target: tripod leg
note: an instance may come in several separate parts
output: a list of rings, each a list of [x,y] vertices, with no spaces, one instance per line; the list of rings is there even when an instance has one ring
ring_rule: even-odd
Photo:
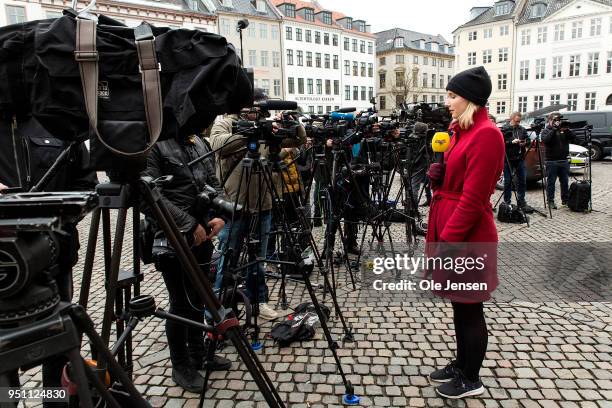
[[[91,219],[88,240],[83,270],[82,281],[79,297],[79,304],[87,309],[89,295],[91,284],[95,254],[98,236],[101,211],[99,207],[93,211]]]

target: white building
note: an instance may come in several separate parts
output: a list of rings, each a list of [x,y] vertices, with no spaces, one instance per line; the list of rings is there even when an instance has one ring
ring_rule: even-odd
[[[376,53],[378,58],[377,71],[377,83],[376,92],[379,111],[381,115],[388,115],[403,102],[411,103],[416,102],[434,102],[443,103],[445,99],[445,87],[455,71],[454,60],[454,46],[440,35],[432,35],[396,28],[377,33]]]
[[[499,0],[489,7],[475,7],[470,10],[470,20],[453,31],[456,60],[456,73],[469,68],[482,65],[490,75],[493,87],[491,96],[489,100],[489,112],[499,119],[507,118],[512,110],[513,71],[515,43],[515,30],[514,19],[527,0]]]
[[[606,0],[530,0],[518,18],[516,34],[517,48],[516,52],[514,105],[520,112],[528,112],[554,104],[568,104],[568,110],[597,110],[612,104],[612,1]]]
[[[342,107],[353,106],[359,109],[370,107],[369,100],[374,94],[374,36],[368,32],[365,21],[352,19],[333,11],[323,9],[318,3],[293,0],[273,0],[283,17],[283,65],[287,100],[295,100],[304,111],[319,113],[329,112]]]

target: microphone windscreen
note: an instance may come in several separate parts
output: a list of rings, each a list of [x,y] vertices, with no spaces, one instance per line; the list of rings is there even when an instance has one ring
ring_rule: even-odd
[[[298,106],[297,101],[291,101],[279,100],[269,99],[264,102],[256,103],[255,102],[255,106],[258,106],[266,110],[278,110],[283,111],[296,110]]]
[[[450,144],[450,135],[446,132],[436,132],[433,137],[432,142],[432,149],[434,153],[443,153],[447,151]]]
[[[343,113],[349,113],[357,111],[355,107],[345,107],[347,108],[343,108],[336,110],[336,112]]]

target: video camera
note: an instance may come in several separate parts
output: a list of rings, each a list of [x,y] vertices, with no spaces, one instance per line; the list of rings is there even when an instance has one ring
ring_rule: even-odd
[[[447,130],[452,118],[448,109],[444,104],[438,103],[428,103],[422,102],[409,104],[403,103],[401,106],[401,111],[399,112],[400,120],[406,122],[410,121],[413,122],[419,121],[428,124],[429,128],[432,129]]]
[[[292,101],[274,100],[265,100],[267,101],[255,102],[252,107],[244,109],[243,112],[256,115],[254,120],[239,120],[233,124],[233,133],[242,135],[247,137],[248,141],[248,147],[250,151],[256,150],[259,142],[263,142],[270,146],[279,146],[285,138],[297,138],[297,130],[300,124],[296,118],[297,114],[297,102]],[[270,117],[270,110],[282,110],[281,116],[280,120],[267,119]]]

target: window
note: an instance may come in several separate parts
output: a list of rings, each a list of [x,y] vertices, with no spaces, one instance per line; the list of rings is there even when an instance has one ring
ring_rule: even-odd
[[[322,64],[322,54],[320,53],[316,53],[315,56],[315,65],[317,68],[321,68]]]
[[[274,25],[272,25],[271,28],[271,39],[273,40],[277,40],[279,37],[279,27]]]
[[[368,42],[368,54],[373,54],[373,42]]]
[[[344,63],[344,70],[345,75],[350,75],[350,62],[349,60],[345,60]]]
[[[419,56],[415,55],[413,58],[413,63],[415,64],[419,64]]]
[[[550,97],[550,105],[555,105],[560,104],[560,94],[551,94]]]
[[[305,8],[304,11],[304,15],[306,20],[309,21],[314,21],[314,10],[310,8]]]
[[[583,22],[581,21],[576,21],[572,23],[572,39],[577,39],[582,38],[582,34]]]
[[[331,58],[330,54],[325,54],[324,59],[324,66],[326,69],[330,69],[331,65]]]
[[[316,44],[320,44],[321,42],[321,32],[317,31],[315,31],[315,42]]]
[[[547,39],[547,27],[539,27],[538,30],[537,39],[537,44],[546,43]]]
[[[297,66],[303,66],[303,51],[299,50],[296,52]]]
[[[492,28],[487,28],[483,30],[483,36],[485,39],[493,37],[492,36]]]
[[[560,78],[562,75],[562,71],[563,65],[562,63],[563,57],[559,56],[555,57],[553,57],[552,76],[552,78]]]
[[[596,92],[586,92],[585,97],[585,110],[589,111],[590,110],[595,110],[596,106]]]
[[[345,51],[349,51],[350,49],[350,42],[349,38],[345,37],[344,40],[344,49]]]
[[[509,26],[507,25],[500,27],[500,36],[505,36],[509,35]]]
[[[500,48],[498,52],[498,62],[507,62],[508,60],[508,47],[503,47],[505,48]]]
[[[491,63],[492,59],[492,50],[484,50],[483,53],[483,64],[490,63]]]
[[[555,24],[554,29],[554,41],[563,41],[564,39],[564,34],[565,24]]]
[[[427,65],[429,64],[428,57],[424,56],[423,59],[423,65]]]
[[[499,16],[507,14],[510,12],[510,4],[507,2],[501,2],[497,4],[496,3],[495,14],[497,16]]]
[[[257,59],[256,50],[249,50],[249,64],[251,67],[255,67],[257,63]]]
[[[448,68],[453,68],[453,61],[448,61]]]
[[[285,4],[285,14],[286,16],[291,18],[295,18],[295,4]]]
[[[354,52],[358,52],[357,39],[352,39],[352,51]]]
[[[427,85],[428,81],[428,75],[427,73],[423,73],[422,76],[422,87],[425,88],[429,85]]]
[[[528,80],[529,76],[529,61],[521,61],[520,64],[520,80]]]
[[[396,55],[396,64],[404,64],[404,55]]]
[[[386,57],[383,57],[379,58],[379,65],[382,66],[386,65]]]
[[[593,36],[597,36],[601,35],[602,18],[595,18],[590,20],[590,35]]]
[[[47,19],[55,18],[59,18],[63,16],[62,12],[54,11],[49,11],[47,10],[45,14]],[[206,30],[204,29],[199,29],[204,31]]]
[[[293,50],[289,49],[287,49],[287,65],[293,65]]]
[[[374,91],[373,87],[369,87],[368,90],[368,99],[370,100],[372,99],[374,95]]]
[[[270,90],[270,81],[267,79],[262,79],[261,82],[261,87],[264,91],[266,95],[270,95],[269,88]]]
[[[445,60],[441,59],[440,62],[440,67],[444,68],[445,66]]]
[[[573,55],[569,57],[571,58],[570,59],[569,76],[571,77],[575,77],[580,75],[580,55]]]
[[[312,31],[310,30],[305,30],[305,41],[310,43],[311,41],[312,43]]]
[[[360,76],[365,77],[366,77],[367,73],[366,68],[366,64],[365,62],[361,62],[360,65]]]
[[[435,66],[433,67],[437,66],[437,60],[436,58],[432,58],[432,66]]]
[[[229,34],[231,29],[229,20],[225,18],[221,18],[220,20],[221,28],[221,34],[223,35],[227,35]]]
[[[435,88],[436,86],[436,74],[432,74],[431,85],[432,88]]]
[[[273,95],[276,96],[280,96],[281,90],[281,84],[280,80],[275,79],[274,81],[273,79]]]
[[[323,40],[324,45],[329,45],[330,39],[329,33],[324,33]]]
[[[576,111],[577,109],[577,100],[578,94],[576,93],[568,93],[567,99],[568,111]]]
[[[267,33],[268,25],[263,23],[261,23],[259,24],[260,32],[260,39],[267,39]]]
[[[334,46],[338,46],[339,42],[339,36],[337,34],[333,34],[332,39],[332,45]]]
[[[268,51],[260,51],[260,58],[261,66],[263,67],[267,67],[268,65]]]
[[[288,80],[288,93],[290,94],[294,94],[295,92],[295,86],[294,79],[293,77],[289,77]]]
[[[339,69],[339,59],[338,55],[333,55],[333,69]]]
[[[317,109],[318,114],[323,114],[324,110],[323,112],[323,106],[318,106]]]
[[[307,93],[309,94],[313,94],[314,92],[314,86],[313,79],[307,79]]]
[[[506,112],[506,102],[504,101],[498,101],[496,104],[496,113],[499,114],[505,114]]]
[[[323,19],[322,19],[324,24],[332,25],[332,18],[331,13],[329,13],[325,12],[324,14],[323,12]]]
[[[507,90],[507,74],[498,74],[498,90]]]
[[[543,96],[541,95],[539,96],[534,96],[534,103],[533,110],[537,110],[543,108]]]
[[[354,86],[353,89],[353,100],[357,101],[358,99],[359,101],[359,88],[358,86]]]
[[[272,64],[274,68],[280,67],[280,52],[276,51],[273,51],[272,54]]]
[[[475,65],[476,63],[476,52],[468,52],[468,65]]]
[[[477,31],[472,31],[468,33],[468,41],[472,41],[477,40]]]
[[[302,78],[298,78],[298,93],[300,94],[304,94],[304,79]]]
[[[395,73],[396,75],[395,83],[397,87],[403,87],[404,85],[404,72],[402,71],[398,71]]]
[[[334,95],[339,95],[340,83],[340,81],[338,80],[334,80],[333,85],[334,91]]]
[[[329,114],[332,110],[332,106],[328,106],[330,105],[326,106],[326,113],[327,113]]]
[[[384,89],[386,86],[386,74],[385,72],[381,72],[380,74],[379,72],[379,88]]]
[[[546,62],[545,58],[540,58],[542,59],[536,59],[536,68],[535,79],[545,79],[545,62]]]
[[[314,114],[315,112],[315,106],[309,106],[308,109],[309,113]]]
[[[527,111],[527,98],[526,96],[522,96],[518,98],[518,111],[522,113],[526,113]]]
[[[319,96],[320,95],[323,93],[323,84],[321,79],[317,79],[316,82],[316,92]]]
[[[357,61],[353,61],[352,68],[353,66],[352,75],[354,76],[358,76],[359,74],[359,66]]]
[[[547,5],[543,3],[536,3],[532,5],[530,17],[533,18],[538,18],[543,17],[546,11]]]
[[[306,66],[308,67],[312,67],[312,62],[313,58],[312,56],[312,52],[308,51],[306,53]]]
[[[372,63],[368,63],[368,77],[373,77],[373,65]]]
[[[249,38],[256,38],[256,28],[254,24],[253,26],[251,26],[247,29],[247,33]]]
[[[296,28],[295,31],[295,37],[296,41],[302,41],[302,29],[298,28]]]
[[[367,94],[366,95],[366,90],[367,90],[365,86],[362,86],[361,89],[361,100],[366,100]]]
[[[429,102],[428,101],[428,95],[423,95],[422,97],[422,101],[425,103]]]
[[[529,29],[525,29],[521,30],[521,45],[529,45],[530,43],[530,38],[531,30]]]
[[[348,85],[346,85],[345,88],[345,100],[351,100],[351,87]]]
[[[366,53],[366,45],[365,41],[360,41],[360,53]]]
[[[607,54],[606,73],[612,73],[612,51],[608,51]]]
[[[25,22],[26,20],[25,8],[21,6],[6,5],[7,20],[8,24],[16,24]]]
[[[293,35],[292,27],[288,27],[290,26],[286,27],[286,40],[292,40],[292,33]]]
[[[587,75],[596,75],[598,74],[599,62],[599,52],[595,52],[597,53],[590,53],[588,54]]]
[[[386,109],[386,97],[384,96],[380,96],[379,99],[379,108],[382,110]]]

